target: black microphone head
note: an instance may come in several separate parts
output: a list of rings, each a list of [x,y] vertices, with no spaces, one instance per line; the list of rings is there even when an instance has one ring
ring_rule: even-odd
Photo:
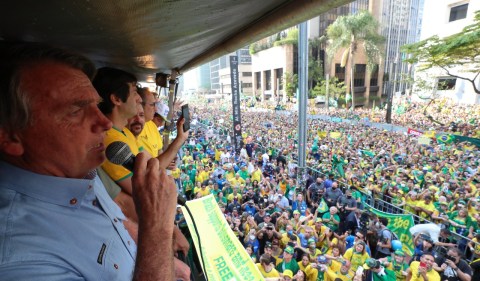
[[[126,143],[118,141],[115,141],[108,145],[106,149],[106,156],[108,160],[114,164],[121,165],[123,165],[130,160],[133,155],[129,147]]]

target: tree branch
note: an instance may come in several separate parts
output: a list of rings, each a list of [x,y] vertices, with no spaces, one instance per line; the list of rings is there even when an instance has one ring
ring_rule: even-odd
[[[480,89],[477,88],[475,84],[475,80],[478,76],[480,72],[475,75],[474,79],[471,79],[457,75],[452,74],[446,67],[442,66],[439,67],[446,71],[446,73],[450,76],[464,80],[465,80],[471,83],[476,94],[480,94]]]

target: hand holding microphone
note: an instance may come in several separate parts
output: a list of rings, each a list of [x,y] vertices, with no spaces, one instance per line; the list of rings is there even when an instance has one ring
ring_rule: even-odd
[[[148,154],[140,153],[135,159],[135,167],[132,182],[134,186],[132,196],[135,203],[136,210],[139,218],[139,221],[143,219],[153,227],[157,225],[162,229],[171,229],[173,233],[176,204],[175,199],[177,196],[177,192],[175,184],[172,178],[167,175],[165,169],[160,169],[158,159],[154,158],[149,158]]]

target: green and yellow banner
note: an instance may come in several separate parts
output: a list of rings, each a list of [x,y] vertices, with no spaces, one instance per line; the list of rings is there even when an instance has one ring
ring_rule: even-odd
[[[215,200],[212,194],[186,203],[191,213],[195,215],[196,226],[200,237],[201,247],[201,252],[197,234],[193,226],[192,221],[185,207],[181,207],[194,242],[199,257],[203,256],[204,265],[202,266],[208,281],[233,281],[237,280],[254,281],[264,280],[261,274],[252,260],[248,255],[238,239],[234,234],[224,217]]]
[[[383,212],[369,206],[369,211],[375,214],[379,217],[383,217],[388,219],[389,223],[387,228],[397,235],[402,243],[402,249],[405,253],[409,255],[413,255],[414,250],[414,246],[412,236],[408,229],[414,226],[414,222],[412,214],[391,214]]]

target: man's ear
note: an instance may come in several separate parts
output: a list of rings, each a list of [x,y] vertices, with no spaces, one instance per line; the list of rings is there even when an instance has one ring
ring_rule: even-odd
[[[109,94],[111,95],[109,96],[112,103],[113,104],[117,106],[121,105],[123,103],[119,97],[112,93],[113,94]]]
[[[21,156],[24,152],[24,148],[18,134],[14,133],[14,134],[8,132],[4,129],[0,127],[0,153],[7,155],[14,156]]]

